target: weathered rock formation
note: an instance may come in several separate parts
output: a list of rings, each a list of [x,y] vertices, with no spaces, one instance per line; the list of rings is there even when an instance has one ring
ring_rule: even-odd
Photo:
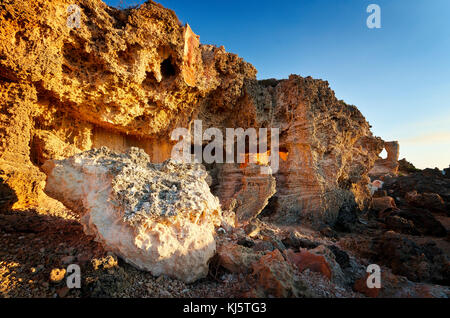
[[[214,182],[221,201],[228,209],[234,200],[238,219],[246,221],[259,214],[268,201],[273,220],[285,223],[309,222],[313,224],[334,223],[340,210],[348,206],[364,209],[369,206],[368,174],[383,146],[382,140],[373,136],[369,125],[357,108],[336,99],[327,82],[293,75],[287,80],[257,81],[254,67],[237,56],[226,52],[224,48],[200,44],[199,39],[188,26],[181,26],[174,13],[151,0],[136,9],[120,10],[109,7],[99,0],[82,0],[78,2],[80,10],[80,27],[68,24],[70,1],[62,0],[24,2],[16,0],[5,0],[0,5],[0,92],[1,98],[0,127],[1,134],[0,157],[1,180],[18,196],[13,207],[17,209],[40,205],[49,198],[41,191],[45,185],[45,176],[40,169],[45,160],[66,158],[80,152],[103,146],[122,152],[134,146],[144,149],[155,163],[169,159],[174,142],[170,140],[171,131],[178,127],[190,128],[194,119],[203,120],[203,129],[215,127],[223,130],[228,127],[255,128],[280,128],[280,169],[275,175],[277,193],[273,196],[273,180],[269,177],[259,177],[246,167],[238,167],[230,174],[225,167]]]
[[[384,142],[384,148],[387,153],[387,158],[385,159],[380,158],[376,160],[375,164],[369,173],[373,178],[381,178],[387,175],[396,176],[398,172],[399,166],[400,165],[398,160],[399,158],[399,145],[397,141],[393,141],[391,142]]]
[[[170,10],[150,1],[134,9],[119,10],[107,6],[100,0],[79,0],[74,4],[71,0],[0,1],[0,233],[2,240],[0,271],[0,296],[22,296],[96,297],[101,296],[156,297],[313,297],[449,297],[450,171],[430,170],[417,171],[408,161],[398,161],[398,142],[386,142],[372,135],[369,124],[357,108],[337,99],[326,81],[293,75],[283,80],[257,80],[255,67],[221,47],[200,44],[200,38]],[[192,164],[179,163],[169,157],[177,140],[170,140],[175,127],[195,132],[196,120],[202,120],[202,132],[214,127],[226,137],[226,128],[255,129],[279,130],[279,146],[270,135],[267,149],[253,149],[249,142],[240,156],[245,162]],[[68,289],[64,280],[67,264],[79,264],[82,272],[82,289]],[[380,264],[382,272],[382,289],[367,288],[367,264]],[[199,149],[211,149],[210,138],[192,139],[188,145],[192,156]],[[270,174],[262,173],[271,155],[279,156],[279,167]],[[120,263],[108,250],[136,267],[156,275],[172,276],[157,278]],[[388,159],[378,157],[384,147],[388,153]],[[187,288],[186,283],[208,276]]]
[[[245,225],[262,211],[267,204],[269,199],[276,193],[276,185],[275,178],[271,175],[261,174],[259,165],[253,164],[243,165],[229,163],[231,164],[223,164],[217,178],[219,188],[216,194],[222,199],[221,203],[223,210],[231,210],[235,211],[238,224]]]
[[[214,93],[215,98],[224,105],[230,105],[240,98],[243,78],[255,78],[256,70],[236,56],[226,53],[224,49],[199,45],[199,39],[188,26],[181,26],[174,13],[151,1],[143,5],[137,10],[119,10],[109,7],[99,0],[83,0],[78,2],[81,16],[80,27],[70,27],[67,22],[70,15],[68,8],[72,2],[62,0],[25,2],[8,0],[0,3],[0,85],[1,105],[0,130],[2,134],[0,150],[2,177],[17,194],[16,208],[38,205],[45,197],[42,192],[45,176],[37,169],[47,159],[60,159],[91,148],[105,146],[122,152],[132,146],[138,146],[146,150],[154,162],[162,162],[170,157],[172,144],[169,137],[173,128],[188,125],[198,111],[198,102],[208,94]]]
[[[71,209],[80,213],[84,230],[87,234],[92,235],[109,250],[120,256],[127,262],[156,276],[163,274],[188,282],[192,282],[207,275],[209,259],[215,254],[215,227],[221,224],[221,212],[218,199],[211,194],[206,179],[208,175],[203,166],[198,164],[191,165],[175,163],[169,160],[161,164],[151,164],[148,155],[142,150],[133,147],[125,154],[117,154],[105,148],[85,152],[63,160],[47,161],[43,167],[48,175],[46,193],[62,202]]]
[[[366,208],[370,201],[370,193],[367,186],[369,181],[368,174],[381,148],[382,141],[372,136],[369,125],[357,108],[338,100],[326,81],[316,80],[292,75],[289,79],[277,82],[264,81],[250,87],[246,91],[253,91],[252,101],[256,109],[270,109],[260,116],[263,125],[280,128],[280,152],[287,152],[287,160],[280,160],[280,169],[276,175],[277,185],[277,192],[274,198],[275,220],[287,223],[296,223],[302,219],[315,223],[334,223],[342,206],[355,202],[362,209]]]
[[[383,215],[384,220],[388,228],[396,231],[400,233],[410,234],[419,236],[423,235],[439,237],[443,237],[447,236],[448,230],[448,225],[445,216],[450,216],[450,180],[445,177],[439,169],[426,169],[422,171],[411,172],[407,175],[396,177],[385,177],[384,189],[393,196],[384,198],[393,202],[395,197],[397,209],[388,209]],[[383,198],[374,198],[374,202],[383,199]]]
[[[276,179],[276,193],[270,200],[270,208],[274,221],[293,224],[302,221],[318,225],[323,222],[334,223],[341,208],[346,205],[356,206],[364,210],[370,203],[370,192],[367,186],[369,181],[368,173],[383,148],[384,144],[381,139],[373,137],[368,123],[356,108],[336,99],[334,93],[328,86],[328,82],[293,75],[287,80],[272,80],[258,81],[249,79],[245,81],[242,90],[242,95],[235,107],[226,112],[216,104],[214,99],[206,98],[202,104],[199,116],[205,123],[202,128],[221,127],[225,136],[225,128],[230,126],[246,128],[259,127],[270,128],[275,127],[280,129],[279,153],[281,158],[279,171],[274,175]],[[223,203],[234,197],[228,191],[242,182],[241,173],[228,174],[222,181],[223,185],[219,188],[227,190],[217,193]],[[242,190],[238,186],[235,195]],[[249,212],[256,215],[258,211]]]

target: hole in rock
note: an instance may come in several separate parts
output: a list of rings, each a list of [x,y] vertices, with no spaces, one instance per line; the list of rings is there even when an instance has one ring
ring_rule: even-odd
[[[380,158],[383,159],[387,159],[388,155],[386,149],[383,149],[381,153],[379,155]]]
[[[10,186],[0,175],[0,210],[1,208],[3,212],[4,211],[11,209],[16,202],[18,202],[18,198],[14,189],[10,187]],[[0,174],[4,175],[4,171],[0,170]]]
[[[339,176],[338,183],[339,187],[342,189],[350,190],[352,186],[352,183],[350,179],[346,178],[344,178],[341,176],[340,178]]]
[[[40,143],[39,142],[38,138],[34,137],[33,137],[30,142],[29,147],[30,145],[30,161],[35,165],[39,167],[42,166],[45,161],[45,159],[43,155],[43,150]]]
[[[158,83],[153,73],[147,71],[146,74],[146,76],[142,84],[146,86],[154,86]]]
[[[258,216],[259,217],[270,217],[274,215],[277,210],[278,202],[278,197],[274,195],[268,201],[268,203],[263,210]]]
[[[280,146],[279,149],[279,154],[280,158],[282,161],[286,161],[288,159],[289,151],[287,147]]]
[[[172,61],[172,60],[170,57],[166,59],[161,63],[161,75],[165,78],[171,77],[176,75],[176,68]]]

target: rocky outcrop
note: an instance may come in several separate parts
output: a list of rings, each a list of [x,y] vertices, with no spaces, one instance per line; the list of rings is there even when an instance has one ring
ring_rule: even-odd
[[[189,25],[181,25],[174,13],[151,0],[133,9],[117,10],[98,0],[78,0],[80,23],[74,26],[68,0],[5,1],[0,2],[0,230],[3,236],[0,294],[26,296],[125,297],[224,297],[364,297],[449,297],[449,170],[418,170],[405,160],[398,162],[398,142],[386,142],[372,135],[369,124],[356,107],[337,99],[326,81],[293,75],[283,80],[256,80],[256,68],[222,47],[203,45]],[[261,129],[279,129],[279,146],[273,136],[268,137],[268,149],[245,147],[244,162],[194,164],[178,163],[170,158],[175,141],[170,138],[175,127],[195,131],[195,120],[202,120],[202,131],[215,127],[226,137],[226,128],[255,128],[261,139]],[[65,284],[67,264],[79,264],[83,273],[81,290],[69,290]],[[366,286],[368,264],[380,264],[382,271],[382,289],[373,290]],[[190,140],[191,153],[208,147],[210,139]],[[261,174],[271,156],[279,157],[279,169],[271,169],[272,174]],[[118,261],[114,254],[143,271],[138,271]],[[385,147],[387,160],[378,156]],[[185,284],[207,277],[189,287]]]
[[[231,272],[238,273],[246,273],[250,272],[251,265],[255,262],[259,260],[263,253],[253,251],[253,250],[247,247],[236,244],[230,243],[225,243],[218,247],[217,253],[218,257],[218,261],[219,265]]]
[[[198,113],[199,102],[211,93],[226,106],[239,99],[243,78],[255,78],[256,70],[249,64],[220,48],[200,45],[199,38],[188,25],[182,27],[173,12],[152,1],[147,2],[137,9],[120,10],[109,7],[100,0],[83,0],[77,2],[80,12],[79,28],[68,23],[70,2],[62,0],[26,2],[9,0],[0,4],[0,83],[1,105],[0,129],[2,136],[0,151],[1,176],[16,193],[18,199],[13,208],[17,209],[40,205],[46,198],[42,191],[45,177],[38,169],[46,159],[58,159],[86,150],[106,146],[117,151],[125,151],[134,145],[146,150],[154,162],[162,162],[170,157],[172,145],[169,134],[175,127],[187,127]]]
[[[352,202],[357,204],[362,209],[366,208],[370,202],[370,195],[367,185],[369,181],[368,173],[382,148],[382,141],[372,136],[369,125],[356,107],[348,105],[336,98],[333,91],[328,87],[328,82],[292,75],[288,80],[252,82],[246,86],[246,91],[257,112],[257,117],[262,126],[280,127],[280,153],[286,154],[286,160],[280,160],[280,167],[276,176],[277,192],[272,200],[274,210],[273,219],[285,223],[297,223],[302,220],[311,223],[334,223],[342,206]]]
[[[0,151],[1,177],[17,196],[16,209],[39,206],[49,198],[41,191],[45,185],[45,176],[39,169],[46,160],[66,158],[80,152],[103,146],[122,152],[134,146],[144,149],[155,163],[169,159],[174,142],[170,139],[172,130],[179,127],[192,128],[195,118],[203,121],[204,128],[280,128],[280,169],[272,176],[258,176],[251,166],[236,167],[230,170],[224,167],[217,183],[222,203],[228,208],[234,205],[239,223],[244,223],[258,215],[266,207],[270,208],[273,220],[284,223],[306,222],[315,225],[336,222],[339,211],[348,206],[363,210],[369,206],[368,173],[384,145],[382,140],[373,136],[369,125],[357,108],[338,100],[326,81],[292,75],[289,79],[257,81],[255,68],[237,56],[226,52],[224,48],[200,44],[199,38],[188,25],[182,26],[173,12],[151,1],[135,9],[119,10],[109,7],[99,0],[82,0],[76,3],[80,9],[79,28],[68,22],[70,2],[62,0],[24,2],[15,0],[0,3],[0,90],[1,98],[0,130],[3,136]]]
[[[392,231],[389,231],[373,240],[373,250],[376,254],[374,261],[385,264],[391,268],[393,273],[399,275],[406,276],[409,280],[417,282],[433,282],[437,284],[445,285],[449,285],[449,273],[450,265],[448,257],[433,241],[426,242],[419,245],[410,239],[400,235]]]
[[[116,10],[99,1],[85,1],[78,2],[80,17],[79,27],[70,25],[68,7],[70,3],[63,1],[38,1],[30,3],[19,1],[8,1],[2,5],[1,70],[6,80],[32,83],[39,91],[42,102],[49,98],[55,107],[62,106],[77,118],[91,124],[118,132],[149,138],[162,132],[168,132],[175,127],[187,124],[200,96],[217,85],[217,81],[207,81],[199,40],[188,25],[181,27],[175,14],[152,1],[143,5],[139,10]],[[24,29],[16,26],[24,24]],[[33,47],[31,53],[27,48]]]
[[[272,252],[268,253],[262,257],[256,262],[251,265],[253,270],[252,274],[256,283],[256,288],[254,291],[256,297],[276,297],[280,298],[295,297],[315,297],[314,292],[297,275],[293,265],[285,260],[279,250],[275,250]]]
[[[133,147],[125,154],[118,154],[105,148],[85,152],[63,160],[48,161],[44,166],[47,176],[46,193],[62,202],[71,209],[80,213],[84,231],[90,235],[94,235],[96,240],[129,263],[140,269],[149,271],[156,276],[163,274],[188,282],[192,282],[207,275],[209,259],[214,255],[216,246],[214,237],[215,229],[221,222],[221,212],[218,199],[211,194],[206,179],[208,174],[201,165],[177,164],[170,160],[160,164],[151,164],[148,155],[142,150]]]
[[[340,209],[345,205],[354,205],[363,210],[370,205],[370,193],[367,187],[369,180],[368,173],[383,148],[383,140],[373,137],[368,123],[356,108],[336,99],[334,93],[324,81],[292,75],[288,80],[277,80],[263,81],[248,80],[244,83],[242,96],[235,107],[231,108],[227,118],[223,117],[211,100],[206,100],[198,116],[206,122],[203,128],[213,127],[224,128],[230,126],[248,128],[271,128],[275,127],[280,129],[279,151],[280,161],[279,169],[274,175],[276,182],[276,193],[270,200],[271,217],[274,221],[291,224],[305,222],[315,225],[325,222],[332,224],[336,221]],[[242,195],[242,176],[248,168],[244,165],[240,167],[241,171],[229,168],[230,172],[222,176],[227,182],[221,186],[221,202],[231,202],[234,197]],[[260,204],[247,214],[256,215],[260,210]],[[261,198],[265,204],[268,191]],[[256,184],[261,184],[261,178]],[[260,188],[257,193],[261,194]]]
[[[374,178],[381,178],[387,175],[396,176],[398,172],[400,164],[398,160],[399,158],[399,145],[397,141],[392,141],[390,142],[384,142],[384,148],[387,153],[387,158],[384,159],[380,158],[376,161],[374,167],[370,170],[369,174]]]
[[[398,161],[399,165],[399,166],[398,170],[399,174],[407,174],[420,171],[421,170],[417,168],[411,163],[404,158]]]
[[[397,178],[386,178],[384,188],[392,192],[395,197],[403,198],[403,203],[421,208],[426,208],[433,212],[450,212],[450,179],[443,175],[441,171],[437,169],[426,169],[424,170],[415,172],[405,176],[401,176]]]
[[[371,210],[375,213],[379,220],[383,222],[387,228],[396,232],[416,236],[426,236],[443,237],[447,236],[448,230],[445,225],[447,223],[446,218],[449,214],[450,209],[449,194],[450,184],[439,170],[427,169],[423,171],[416,171],[410,170],[409,173],[398,177],[392,177],[386,176],[383,186],[384,190],[376,192],[372,200]]]
[[[223,164],[218,175],[218,189],[216,193],[221,201],[221,205],[224,210],[231,210],[235,211],[238,225],[245,225],[259,214],[268,203],[269,199],[276,193],[276,185],[275,178],[271,175],[265,174],[261,174],[259,165],[253,164],[242,165],[240,164]]]

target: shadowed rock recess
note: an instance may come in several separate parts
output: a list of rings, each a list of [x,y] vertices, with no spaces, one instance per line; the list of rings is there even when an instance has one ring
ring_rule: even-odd
[[[0,230],[13,234],[20,222],[9,224],[9,220],[31,217],[25,211],[64,219],[66,211],[72,211],[88,236],[128,263],[155,276],[165,275],[189,283],[205,278],[235,286],[217,295],[255,297],[346,297],[416,295],[448,296],[448,288],[430,284],[448,285],[448,244],[449,178],[439,172],[415,173],[397,178],[399,146],[397,142],[386,142],[372,134],[370,125],[356,107],[336,98],[327,81],[294,75],[282,80],[256,80],[256,68],[223,47],[202,44],[190,26],[181,24],[174,12],[150,0],[136,8],[120,10],[108,6],[100,0],[77,0],[80,11],[80,27],[68,26],[70,0],[3,0],[0,4],[0,224]],[[193,131],[194,120],[202,120],[202,131],[214,127],[226,134],[226,128],[278,128],[280,165],[276,173],[265,175],[258,169],[266,163],[180,164],[170,158],[175,142],[169,137],[176,127]],[[365,266],[375,261],[384,266],[388,289],[376,293],[364,287]],[[413,249],[419,255],[406,257],[383,248],[393,244],[403,250]],[[378,187],[372,198],[370,178],[385,181],[385,188]],[[193,285],[193,292],[181,296],[203,296]],[[246,158],[264,156],[266,152],[250,154],[247,149]],[[386,160],[378,156],[385,147],[389,155]],[[41,233],[34,229],[34,217],[28,233]],[[420,266],[428,266],[426,274],[420,275]],[[13,292],[0,286],[2,296]],[[434,241],[417,241],[425,235]],[[76,261],[87,256],[70,255]],[[84,290],[82,295],[98,295]],[[127,275],[119,281],[128,282]]]

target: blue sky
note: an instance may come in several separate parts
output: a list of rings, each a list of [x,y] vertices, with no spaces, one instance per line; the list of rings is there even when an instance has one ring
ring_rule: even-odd
[[[444,0],[265,0],[159,0],[164,6],[173,9],[183,23],[189,23],[204,44],[224,45],[227,51],[235,53],[254,65],[258,70],[258,78],[287,78],[291,73],[328,80],[337,97],[358,107],[373,127],[373,133],[388,141],[397,139],[400,143],[401,158],[405,157],[420,168],[431,167],[447,168],[450,163],[450,0]],[[381,6],[381,29],[369,29],[366,25],[367,14],[366,9],[371,2]],[[110,5],[117,5],[119,1],[105,1]],[[132,0],[122,2],[130,4],[141,2]]]

